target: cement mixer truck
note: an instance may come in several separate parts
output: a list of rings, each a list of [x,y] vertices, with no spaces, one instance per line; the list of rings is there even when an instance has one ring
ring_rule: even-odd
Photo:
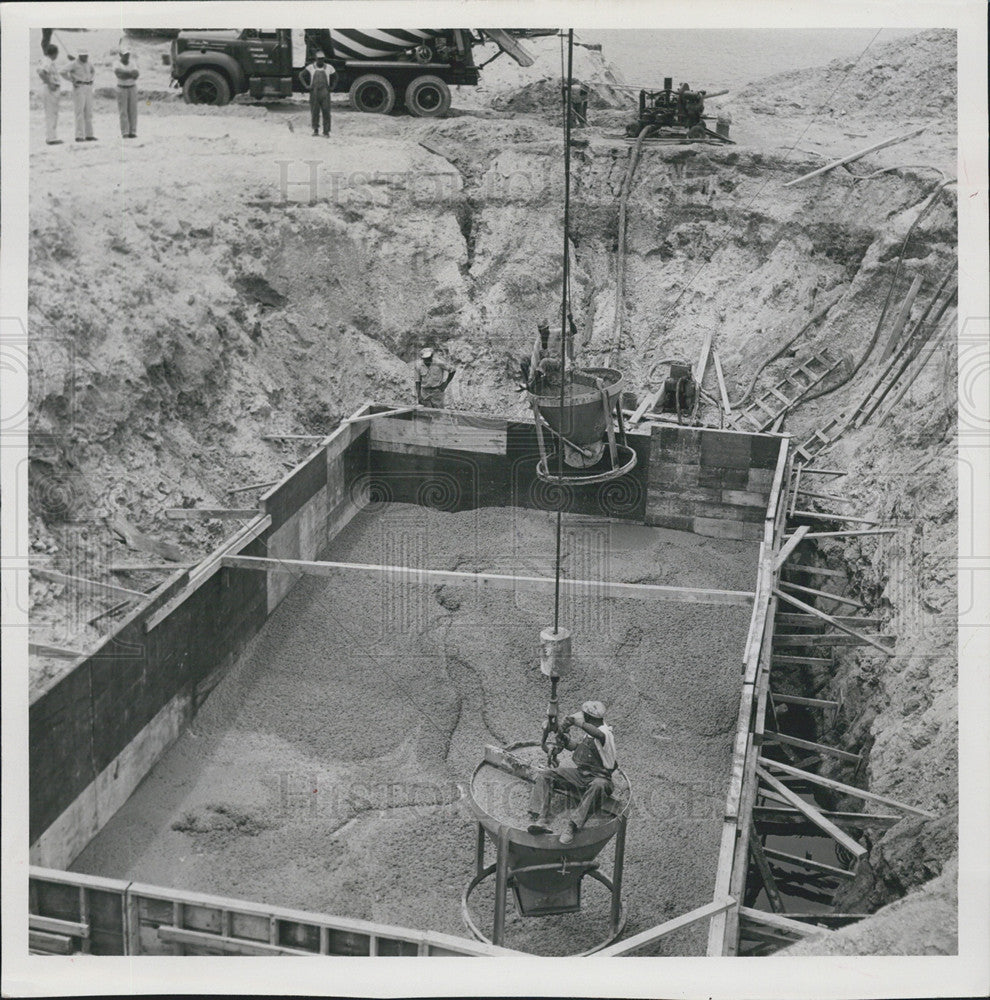
[[[181,87],[187,103],[225,105],[236,95],[246,93],[255,98],[280,98],[305,90],[299,73],[321,49],[336,70],[334,91],[349,93],[353,107],[362,112],[385,114],[402,107],[417,117],[441,117],[450,109],[450,85],[476,86],[482,66],[475,65],[471,49],[490,40],[499,48],[492,60],[504,52],[524,67],[533,64],[532,56],[504,29],[245,29],[237,30],[182,30],[171,44],[172,83]]]

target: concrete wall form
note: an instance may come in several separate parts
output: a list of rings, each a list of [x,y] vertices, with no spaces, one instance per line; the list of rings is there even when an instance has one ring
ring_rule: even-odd
[[[65,869],[127,798],[197,711],[198,706],[293,586],[293,575],[221,567],[222,554],[316,560],[359,509],[373,502],[407,502],[454,512],[484,506],[513,506],[587,514],[734,538],[762,537],[782,437],[665,425],[628,435],[638,457],[637,469],[621,479],[594,487],[558,487],[538,481],[534,470],[539,453],[534,423],[432,409],[369,420],[387,407],[365,406],[259,501],[259,517],[189,572],[176,573],[93,652],[38,698],[30,708],[30,829],[32,865]]]

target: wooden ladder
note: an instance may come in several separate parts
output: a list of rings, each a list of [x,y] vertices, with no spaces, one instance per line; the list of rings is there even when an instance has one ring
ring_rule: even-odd
[[[738,429],[753,432],[765,431],[780,417],[791,409],[813,388],[821,383],[841,365],[842,361],[831,354],[827,348],[823,347],[785,375],[774,385],[756,396],[752,402],[730,418],[730,422]]]
[[[845,412],[832,418],[821,427],[817,429],[804,441],[794,449],[794,465],[795,469],[812,461],[814,457],[838,439],[845,430],[849,423]]]

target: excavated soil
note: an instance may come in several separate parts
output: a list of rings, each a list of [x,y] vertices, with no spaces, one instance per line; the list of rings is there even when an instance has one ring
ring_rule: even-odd
[[[462,586],[412,588],[354,575],[300,580],[247,653],[210,696],[193,724],[72,866],[82,871],[463,935],[459,900],[474,861],[474,821],[462,796],[484,746],[538,738],[549,689],[538,669],[538,632],[552,620],[552,593],[473,592]],[[740,682],[739,667],[749,619],[748,607],[591,598],[563,604],[561,622],[574,629],[574,670],[559,685],[562,709],[570,712],[591,696],[605,701],[635,798],[627,844],[624,895],[632,934],[711,899]],[[535,511],[483,509],[454,515],[401,504],[359,515],[331,548],[331,558],[368,561],[400,552],[422,566],[548,575],[554,544],[553,517]],[[657,580],[701,587],[752,587],[757,548],[661,530],[565,519],[566,574],[591,568],[616,581]],[[552,955],[580,950],[604,935],[608,894],[588,880],[583,913],[525,922],[511,908],[507,944]],[[704,926],[664,942],[667,954],[703,954]],[[480,888],[473,909],[481,926],[490,927],[492,887]],[[611,845],[602,859],[611,867]]]

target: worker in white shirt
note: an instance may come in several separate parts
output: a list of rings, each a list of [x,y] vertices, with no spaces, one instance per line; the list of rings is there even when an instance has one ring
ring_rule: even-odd
[[[96,141],[93,131],[93,84],[95,73],[94,66],[89,62],[88,51],[80,50],[76,57],[62,73],[63,77],[71,82],[73,89],[73,101],[75,117],[76,142]]]
[[[117,99],[120,122],[121,134],[124,138],[136,138],[137,106],[137,80],[140,70],[130,61],[131,55],[128,48],[123,47],[119,51],[119,60],[114,66],[114,71],[117,81]]]
[[[37,71],[44,84],[43,99],[45,113],[46,131],[46,143],[50,145],[61,144],[62,140],[57,138],[57,127],[60,99],[62,86],[57,61],[59,51],[56,45],[49,45],[45,51],[46,59]]]

